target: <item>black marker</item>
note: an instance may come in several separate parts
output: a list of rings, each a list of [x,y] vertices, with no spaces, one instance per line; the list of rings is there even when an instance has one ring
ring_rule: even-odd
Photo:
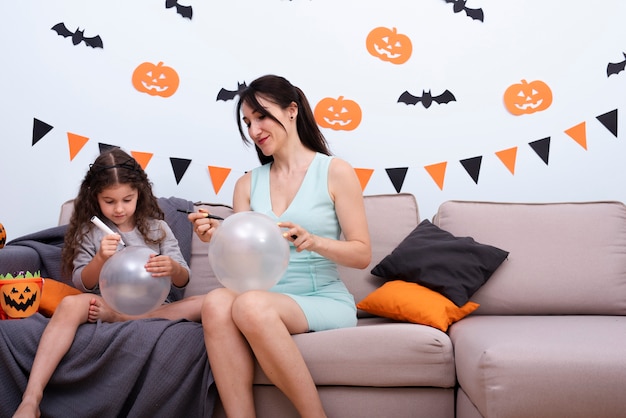
[[[202,213],[206,218],[220,220],[224,220],[224,218],[204,212],[197,212],[198,213]],[[178,212],[184,213],[188,214],[195,213],[197,213],[195,212],[179,209],[177,209]]]

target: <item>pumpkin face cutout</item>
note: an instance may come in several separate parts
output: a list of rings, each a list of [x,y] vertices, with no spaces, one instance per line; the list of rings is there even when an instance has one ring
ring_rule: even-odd
[[[175,93],[179,85],[179,77],[177,73],[173,68],[166,66],[161,62],[155,64],[148,62],[144,62],[135,69],[132,76],[132,82],[134,87],[139,91],[153,96],[170,97]]]
[[[3,224],[0,223],[0,249],[4,247],[6,242],[6,231],[3,225]]]
[[[412,44],[408,36],[398,33],[395,27],[391,29],[384,27],[378,27],[370,31],[366,39],[366,46],[369,53],[373,56],[385,61],[395,64],[403,64],[410,58],[412,51]]]
[[[525,80],[521,80],[521,83],[514,84],[507,88],[504,94],[504,102],[508,111],[514,115],[530,114],[547,109],[552,104],[552,93],[547,84],[540,80],[536,80],[529,83]]]
[[[355,101],[343,98],[343,95],[336,99],[328,97],[321,100],[314,109],[314,116],[316,121],[320,127],[329,128],[335,130],[353,130],[357,128],[361,121],[362,115],[361,108]]]
[[[43,282],[43,278],[37,277],[38,278],[0,279],[0,305],[5,316],[11,319],[25,318],[37,312],[40,304]]]

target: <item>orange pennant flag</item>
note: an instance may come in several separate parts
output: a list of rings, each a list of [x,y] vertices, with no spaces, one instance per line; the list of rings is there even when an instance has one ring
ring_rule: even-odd
[[[89,138],[68,132],[67,134],[68,138],[70,157],[71,162],[74,158],[80,151],[83,147],[89,140]]]
[[[153,153],[141,152],[135,151],[131,151],[131,154],[135,159],[140,166],[145,170],[150,161],[153,156]]]
[[[444,178],[447,165],[447,162],[443,162],[424,167],[441,190],[443,190]]]
[[[359,180],[362,190],[363,191],[364,191],[372,175],[374,170],[372,169],[358,168],[354,168],[356,174]]]
[[[502,150],[495,153],[502,162],[511,173],[514,174],[516,161],[517,147],[513,147],[508,149]]]
[[[214,190],[216,194],[218,194],[223,184],[230,173],[232,169],[227,168],[212,166],[208,166],[209,175],[210,175]]]
[[[573,139],[587,151],[586,130],[586,124],[587,123],[583,122],[565,131],[565,133]]]

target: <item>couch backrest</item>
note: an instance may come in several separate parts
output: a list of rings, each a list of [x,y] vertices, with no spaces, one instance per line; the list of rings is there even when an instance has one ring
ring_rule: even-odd
[[[361,270],[339,266],[340,276],[357,302],[382,285],[385,281],[369,272],[404,239],[419,223],[419,215],[418,206],[414,195],[406,193],[398,194],[372,195],[364,197],[365,207],[372,247],[372,257],[370,265],[365,269]],[[369,316],[362,312],[358,313],[362,316]]]
[[[511,314],[573,314],[626,315],[626,206],[619,202],[590,202],[533,204],[456,201],[448,201],[441,205],[434,219],[435,224],[456,236],[470,236],[479,242],[495,246],[510,252],[508,258],[471,299],[481,305],[476,314],[506,315]]]

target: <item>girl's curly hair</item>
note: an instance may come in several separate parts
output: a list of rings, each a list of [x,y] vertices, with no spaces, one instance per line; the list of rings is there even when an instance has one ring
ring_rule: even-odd
[[[105,189],[111,186],[122,184],[127,184],[138,192],[137,206],[134,215],[135,226],[147,242],[162,242],[164,234],[157,239],[149,236],[149,219],[164,219],[164,214],[158,204],[157,198],[153,195],[152,184],[149,180],[146,173],[133,157],[117,147],[101,153],[90,166],[80,186],[78,194],[74,201],[74,211],[71,217],[65,237],[62,252],[61,268],[64,275],[71,277],[73,269],[73,261],[84,237],[93,226],[90,220],[93,215],[103,217],[98,201],[98,195]]]

